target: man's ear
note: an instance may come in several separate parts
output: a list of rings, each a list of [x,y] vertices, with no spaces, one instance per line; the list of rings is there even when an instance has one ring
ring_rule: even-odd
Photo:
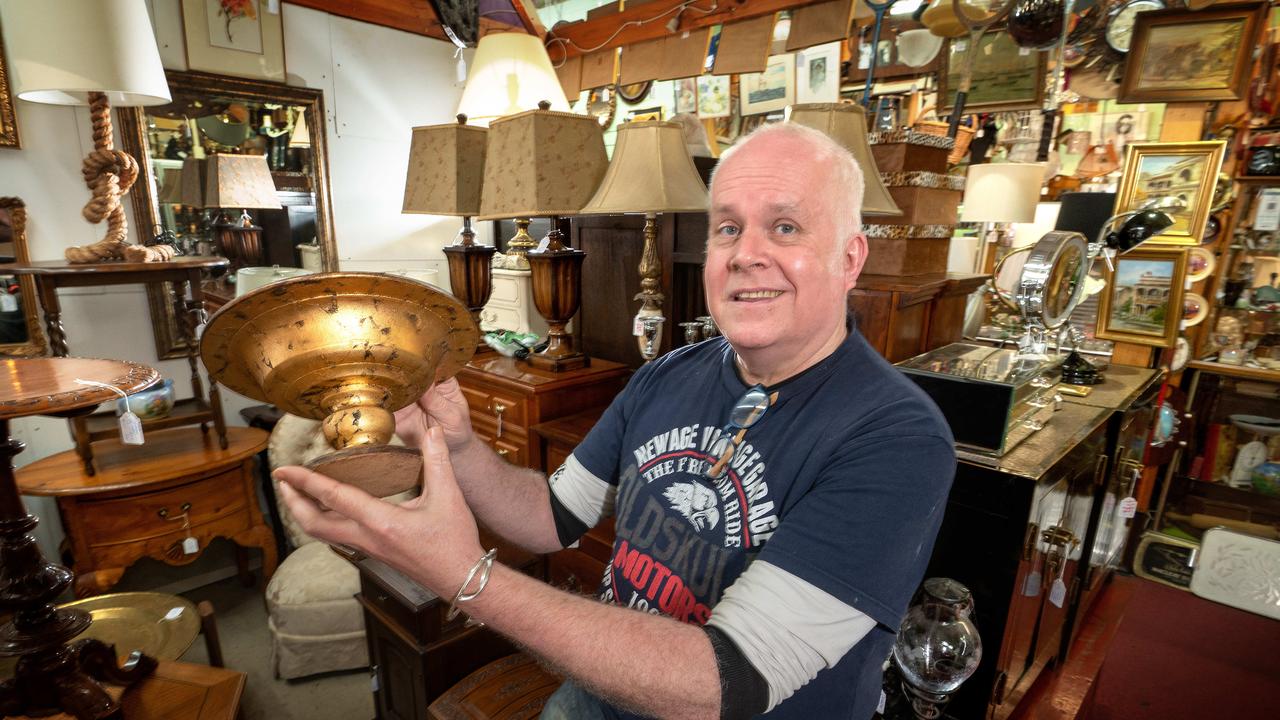
[[[867,238],[863,232],[857,232],[849,238],[842,259],[843,270],[845,275],[846,291],[854,288],[865,264],[868,252]]]

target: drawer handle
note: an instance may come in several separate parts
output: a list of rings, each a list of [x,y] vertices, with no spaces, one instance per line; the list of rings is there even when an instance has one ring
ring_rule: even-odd
[[[496,454],[503,459],[507,459],[509,454],[509,450],[505,448],[496,448]]]
[[[504,404],[494,402],[492,407],[497,419],[497,424],[495,438],[500,438],[502,435],[504,414],[507,408]]]

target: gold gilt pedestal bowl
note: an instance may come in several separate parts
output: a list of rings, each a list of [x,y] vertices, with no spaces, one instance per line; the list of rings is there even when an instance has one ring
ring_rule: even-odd
[[[312,469],[382,498],[417,486],[423,460],[417,448],[387,446],[395,431],[393,412],[417,400],[432,383],[453,377],[473,355],[480,335],[465,305],[436,287],[407,278],[376,273],[330,273],[303,276],[273,283],[228,302],[210,320],[201,338],[201,356],[211,375],[223,385],[250,398],[274,404],[285,412],[321,421],[324,434],[335,451],[307,464]]]

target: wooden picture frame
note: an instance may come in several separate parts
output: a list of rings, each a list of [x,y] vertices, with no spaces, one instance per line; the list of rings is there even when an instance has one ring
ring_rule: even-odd
[[[770,56],[764,72],[744,74],[739,77],[740,113],[743,116],[782,110],[795,102],[795,55],[791,54]]]
[[[1125,147],[1124,172],[1118,187],[1114,212],[1120,213],[1138,209],[1147,199],[1170,195],[1180,196],[1188,207],[1183,211],[1169,213],[1176,221],[1169,229],[1147,241],[1147,244],[1189,246],[1198,245],[1211,211],[1218,175],[1225,153],[1225,141],[1202,141],[1179,143],[1130,143]]]
[[[1157,347],[1172,347],[1178,337],[1183,313],[1183,302],[1186,265],[1185,249],[1172,247],[1151,247],[1144,245],[1114,258],[1115,271],[1103,270],[1107,285],[1099,295],[1096,338]]]
[[[182,0],[182,11],[187,61],[189,70],[284,83],[286,79],[281,9],[270,13],[266,0],[249,0],[254,15],[229,18],[223,13],[221,0]]]
[[[9,83],[5,58],[5,52],[2,33],[0,33],[0,147],[21,148],[16,117],[15,100]]]
[[[965,113],[1041,109],[1045,101],[1048,72],[1046,52],[1032,51],[1024,54],[1009,34],[1002,29],[992,29],[979,40],[980,53],[974,66],[971,87],[965,103]],[[968,51],[968,39],[948,40],[936,59],[941,64],[938,72],[937,113],[944,116],[952,108]]]
[[[42,327],[35,276],[29,275],[16,276],[4,273],[3,278],[7,286],[15,282],[19,288],[17,299],[26,330],[26,338],[0,338],[0,357],[32,357],[49,355],[49,348]],[[21,263],[30,262],[29,244],[26,232],[27,222],[27,213],[24,201],[16,197],[0,197],[0,233],[0,241],[13,245],[7,256],[12,256],[14,262]]]
[[[1137,14],[1118,99],[1122,103],[1240,100],[1245,96],[1261,23],[1263,2],[1216,6],[1196,11],[1180,9],[1144,12]]]

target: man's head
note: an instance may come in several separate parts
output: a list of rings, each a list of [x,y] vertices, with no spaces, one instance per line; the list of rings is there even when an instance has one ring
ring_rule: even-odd
[[[770,124],[748,136],[723,155],[712,178],[707,253],[704,280],[709,310],[735,351],[750,364],[785,368],[799,361],[799,370],[829,354],[844,336],[847,292],[855,285],[867,253],[860,217],[864,178],[852,155],[819,131],[791,123]]]

